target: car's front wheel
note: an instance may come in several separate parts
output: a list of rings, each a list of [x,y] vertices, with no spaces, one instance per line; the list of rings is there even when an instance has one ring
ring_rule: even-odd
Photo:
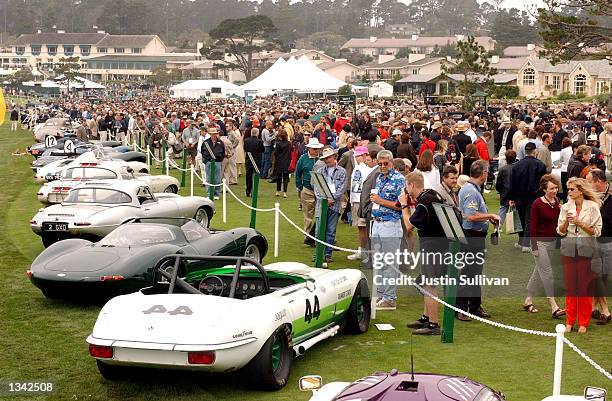
[[[369,291],[365,279],[361,279],[357,286],[347,313],[344,324],[344,329],[347,333],[360,334],[367,332],[370,323],[371,313],[371,303],[369,297]],[[364,296],[368,293],[368,297]]]
[[[262,262],[262,252],[259,246],[256,242],[252,241],[246,246],[244,254],[245,257],[252,259],[260,263]]]
[[[209,217],[207,212],[205,208],[203,207],[199,207],[201,208],[198,208],[194,216],[194,219],[203,226],[203,227],[208,228],[209,224]]]
[[[291,370],[293,358],[293,351],[290,345],[291,332],[288,326],[285,325],[278,328],[269,338],[255,357],[243,368],[243,372],[251,387],[263,390],[271,391],[275,391],[284,387],[288,380]]]

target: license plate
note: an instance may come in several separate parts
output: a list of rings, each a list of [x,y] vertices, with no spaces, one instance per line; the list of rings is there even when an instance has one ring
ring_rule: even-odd
[[[42,224],[42,227],[43,231],[68,231],[68,223],[62,222],[46,222]]]

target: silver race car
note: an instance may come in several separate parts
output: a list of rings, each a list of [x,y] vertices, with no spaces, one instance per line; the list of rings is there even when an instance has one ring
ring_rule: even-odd
[[[71,190],[68,196],[62,204],[53,205],[40,210],[30,222],[32,230],[42,238],[43,243],[46,247],[59,240],[70,238],[80,238],[96,240],[105,236],[125,221],[140,217],[192,217],[206,228],[215,211],[214,203],[206,197],[192,196],[183,197],[172,193],[154,194],[146,184],[137,180],[108,180],[86,182]]]

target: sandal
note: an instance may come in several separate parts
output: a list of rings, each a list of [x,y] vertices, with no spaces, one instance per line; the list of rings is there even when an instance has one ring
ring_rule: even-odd
[[[523,305],[523,309],[528,312],[531,313],[538,313],[539,311],[535,306],[534,304],[530,304],[528,305]]]
[[[598,325],[605,325],[609,323],[612,319],[612,315],[608,315],[600,314],[600,316],[596,323]]]
[[[556,310],[552,312],[552,317],[556,319],[560,318],[561,317],[566,315],[566,310],[561,308],[557,308]]]

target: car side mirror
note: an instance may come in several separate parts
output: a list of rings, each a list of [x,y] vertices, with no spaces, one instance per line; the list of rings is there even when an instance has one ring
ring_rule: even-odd
[[[299,379],[299,387],[300,391],[315,391],[321,388],[323,385],[322,377],[318,375],[311,375],[307,376],[304,376]]]
[[[606,401],[607,392],[605,389],[586,386],[584,392],[584,397],[586,400],[593,401]]]

